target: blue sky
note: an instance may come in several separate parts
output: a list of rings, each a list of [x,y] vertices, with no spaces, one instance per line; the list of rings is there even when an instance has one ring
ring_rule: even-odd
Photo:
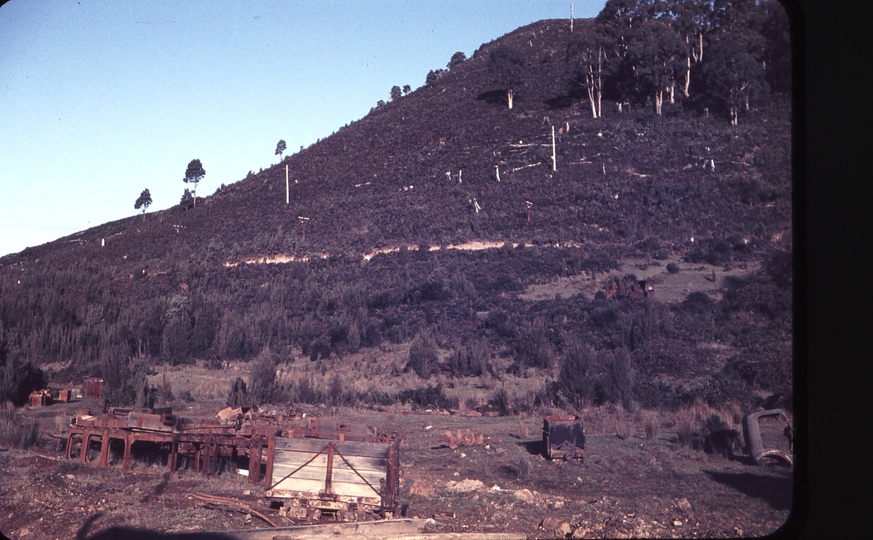
[[[378,100],[388,101],[391,86],[421,87],[429,70],[444,68],[456,50],[470,56],[480,46],[519,27],[543,19],[570,18],[569,0],[450,0],[170,1],[12,0],[0,7],[0,257],[104,223],[136,214],[133,203],[146,187],[154,200],[149,212],[177,205],[186,186],[182,181],[189,160],[200,159],[207,173],[197,190],[200,197],[277,162],[276,143],[284,138],[290,154],[365,116]],[[606,0],[574,0],[575,18],[594,17]]]

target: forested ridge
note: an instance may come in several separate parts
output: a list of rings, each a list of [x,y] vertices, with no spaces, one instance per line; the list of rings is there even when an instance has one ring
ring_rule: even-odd
[[[201,360],[219,370],[225,361],[256,359],[271,363],[338,358],[391,343],[412,343],[409,367],[425,380],[437,373],[460,376],[537,373],[549,379],[537,401],[634,401],[645,406],[676,405],[698,398],[715,404],[728,398],[750,403],[769,393],[791,393],[791,233],[792,229],[790,51],[788,16],[775,0],[665,2],[610,0],[596,19],[539,21],[483,45],[469,58],[455,54],[444,69],[433,69],[422,87],[377,104],[369,114],[269,168],[173,208],[108,223],[0,259],[0,391],[18,402],[29,381],[72,381],[84,375],[102,375],[117,402],[142,400],[144,373],[161,362],[176,365]],[[719,298],[693,292],[681,304],[606,297],[623,261],[629,257],[667,266],[762,267],[759,274],[725,283]],[[603,280],[603,294],[531,302],[518,297],[529,285],[581,274]],[[472,252],[444,248],[476,240],[505,243],[503,248]],[[733,351],[727,360],[699,343],[720,343]],[[248,263],[279,255],[296,261],[279,264]],[[45,374],[39,367],[60,362],[64,370]],[[286,204],[286,165],[291,203]]]

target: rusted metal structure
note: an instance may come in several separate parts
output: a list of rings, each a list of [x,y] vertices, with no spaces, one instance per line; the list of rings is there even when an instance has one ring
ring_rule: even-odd
[[[220,458],[225,457],[235,461],[245,461],[246,457],[251,483],[259,482],[263,451],[267,445],[267,440],[277,432],[281,427],[275,418],[262,418],[244,424],[240,422],[224,423],[218,420],[193,420],[177,417],[169,410],[130,409],[112,408],[106,416],[78,415],[71,424],[66,447],[66,456],[71,459],[78,450],[78,458],[83,462],[89,462],[89,453],[95,444],[99,444],[99,466],[109,467],[110,449],[114,442],[123,446],[123,470],[130,473],[132,446],[138,443],[151,443],[157,446],[158,452],[167,454],[167,468],[175,470],[181,458],[192,460],[194,472],[201,472],[205,475],[217,474]]]
[[[324,426],[318,418],[309,418],[305,427],[285,423],[283,418],[257,414],[239,409],[224,409],[215,420],[193,420],[175,416],[170,409],[160,410],[114,408],[104,415],[79,414],[71,424],[66,447],[67,458],[89,462],[93,452],[99,448],[99,467],[110,467],[111,447],[123,446],[122,468],[126,472],[131,472],[131,456],[134,445],[149,443],[153,454],[166,455],[166,466],[173,472],[183,458],[189,460],[195,472],[209,475],[218,474],[220,457],[248,466],[247,474],[251,483],[259,483],[264,473],[265,496],[285,507],[284,512],[298,518],[321,516],[321,512],[340,513],[346,518],[359,519],[363,514],[374,513],[390,518],[396,509],[399,484],[399,438],[395,435],[378,434],[376,428],[351,426],[342,422]]]
[[[645,280],[631,281],[633,280],[616,280],[611,281],[610,289],[607,295],[610,298],[620,299],[633,298],[650,298],[654,297],[654,285]]]
[[[584,459],[585,439],[583,421],[576,415],[551,415],[543,417],[543,456],[548,459],[577,459],[581,461]]]
[[[46,406],[52,404],[52,400],[51,391],[48,389],[42,389],[40,390],[36,390],[30,393],[29,397],[29,401],[31,406]]]
[[[92,377],[84,377],[83,384],[83,396],[87,398],[92,397],[98,398],[103,397],[102,388],[104,382],[102,378]]]
[[[793,467],[793,429],[783,410],[777,409],[760,411],[746,415],[743,419],[743,428],[747,451],[758,465],[764,466],[782,463]],[[760,420],[768,418],[782,419],[786,427],[781,432],[787,439],[788,450],[777,448],[765,448],[762,439]]]

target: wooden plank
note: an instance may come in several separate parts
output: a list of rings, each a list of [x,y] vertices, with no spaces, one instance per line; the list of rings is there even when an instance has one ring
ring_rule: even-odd
[[[274,487],[274,491],[290,491],[312,493],[318,493],[324,491],[325,487],[323,481],[307,479],[286,479]],[[341,496],[364,497],[380,497],[379,493],[365,484],[357,484],[341,482],[334,482],[333,486],[333,493]],[[373,486],[378,490],[379,486]]]
[[[274,451],[274,466],[278,466],[297,467],[312,460],[310,465],[319,466],[326,466],[327,460],[326,453],[317,456],[313,453],[307,452],[278,451]],[[348,468],[349,465],[359,471],[378,471],[384,473],[387,469],[388,462],[387,459],[376,458],[357,456],[343,456],[344,460],[335,455],[334,463],[342,467]]]
[[[318,452],[324,448],[328,443],[333,442],[338,452],[344,456],[358,456],[380,458],[387,458],[387,451],[388,445],[383,443],[373,443],[353,441],[333,441],[322,439],[298,439],[294,438],[276,437],[276,450],[286,450],[308,452]]]
[[[353,471],[348,469],[340,469],[334,468],[332,471],[332,478],[334,482],[342,482],[366,484],[365,480],[374,486],[378,486],[380,481],[385,478],[385,473],[371,472],[361,472],[360,476]],[[305,467],[294,472],[296,468],[290,468],[274,466],[274,478],[278,480],[290,474],[289,478],[310,479],[325,481],[327,475],[327,469],[323,467]]]

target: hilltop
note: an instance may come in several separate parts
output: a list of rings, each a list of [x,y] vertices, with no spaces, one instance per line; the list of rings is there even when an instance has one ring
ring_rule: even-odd
[[[199,199],[197,204],[115,221],[0,259],[0,354],[5,365],[60,365],[51,377],[67,381],[86,373],[102,373],[118,399],[133,399],[135,392],[127,382],[154,363],[184,364],[200,360],[217,368],[234,360],[264,357],[275,363],[341,358],[393,344],[423,345],[427,364],[399,364],[423,377],[539,375],[542,383],[531,402],[560,404],[615,401],[674,406],[701,398],[715,406],[729,398],[750,406],[770,394],[791,394],[791,159],[789,99],[775,92],[759,98],[736,125],[704,100],[678,99],[657,115],[650,101],[604,99],[601,116],[595,119],[581,89],[573,44],[595,34],[595,20],[577,21],[572,34],[566,20],[547,20],[531,24],[481,46],[472,56],[433,73],[427,85],[376,107],[366,116],[277,164]],[[606,298],[611,286],[644,278],[659,284],[679,273],[711,276],[712,289],[676,286],[670,296],[622,300]],[[505,78],[494,61],[507,51],[518,63],[513,108],[506,106]],[[609,390],[609,366],[626,363],[636,376]],[[581,388],[566,381],[570,358],[580,363]],[[560,280],[585,279],[584,285],[550,296]],[[446,248],[472,243],[502,247],[476,251]],[[286,166],[291,204],[286,204]]]
[[[259,406],[270,415],[297,412],[301,425],[313,417],[394,431],[402,440],[401,515],[432,516],[431,531],[588,536],[736,536],[770,534],[784,523],[792,509],[793,469],[756,467],[737,445],[744,413],[780,406],[793,418],[793,215],[790,87],[778,74],[786,65],[787,25],[769,2],[728,2],[724,11],[667,20],[660,3],[611,0],[596,20],[545,20],[520,28],[430,73],[424,86],[375,105],[371,113],[275,164],[187,205],[117,220],[0,259],[0,397],[22,406],[33,388],[79,386],[82,376],[101,376],[110,406],[173,406],[176,413],[210,419],[224,406]],[[10,478],[3,529],[54,537],[97,528],[129,535],[135,526],[164,531],[253,528],[250,515],[223,516],[190,496],[194,489],[241,499],[280,520],[277,511],[230,469],[210,479],[184,465],[158,478],[151,469],[163,463],[158,446],[136,448],[132,476],[69,461],[43,431],[63,432],[73,412],[102,406],[97,397],[78,402],[0,411],[1,467]],[[588,453],[583,463],[544,461],[537,450],[542,414],[574,413],[584,420]],[[691,64],[689,52],[652,45],[683,42],[670,29],[685,29],[707,47],[707,60]],[[592,76],[602,44],[610,53],[601,84]],[[450,443],[464,428],[483,442],[459,448]],[[767,427],[768,444],[785,443],[785,425]],[[690,77],[686,98],[680,77]]]

